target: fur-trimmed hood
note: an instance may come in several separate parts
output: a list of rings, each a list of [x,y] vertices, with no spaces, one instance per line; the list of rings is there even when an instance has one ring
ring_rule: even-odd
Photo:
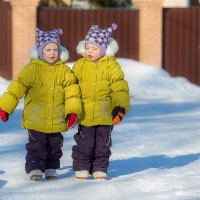
[[[119,48],[118,44],[116,40],[112,38],[110,38],[109,44],[108,44],[105,55],[109,56],[113,56],[118,52]],[[77,53],[80,55],[85,56],[85,41],[83,40],[84,41],[80,41],[76,48]]]
[[[64,63],[68,60],[69,56],[69,52],[68,51],[64,46],[61,45],[59,46],[60,50],[60,58],[63,63]],[[29,57],[33,59],[40,57],[38,56],[38,52],[35,43],[29,50]]]

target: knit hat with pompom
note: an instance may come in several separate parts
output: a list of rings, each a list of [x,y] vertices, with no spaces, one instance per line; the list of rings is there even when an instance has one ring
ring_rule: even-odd
[[[114,22],[111,27],[104,29],[98,29],[100,28],[96,25],[92,25],[92,26],[86,36],[85,41],[84,39],[85,44],[90,43],[97,45],[100,48],[101,52],[101,56],[104,56],[109,42],[112,31],[117,29],[117,26]]]
[[[59,46],[58,47],[60,46],[60,42],[59,35],[62,35],[63,33],[62,29],[53,29],[55,30],[45,32],[41,30],[38,28],[36,28],[36,43],[38,54],[41,59],[45,59],[43,57],[43,48],[49,43],[55,43]]]

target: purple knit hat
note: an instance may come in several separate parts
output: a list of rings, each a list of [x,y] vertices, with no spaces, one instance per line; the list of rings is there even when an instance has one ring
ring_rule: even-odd
[[[91,43],[96,45],[100,48],[101,52],[101,56],[104,56],[106,52],[106,51],[109,41],[112,31],[117,29],[117,26],[114,22],[110,28],[102,29],[98,29],[100,28],[96,25],[93,25],[90,29],[86,36],[85,41],[84,39],[85,44],[87,43]]]
[[[58,46],[59,48],[60,42],[59,35],[62,35],[63,33],[62,29],[53,29],[55,30],[45,32],[41,30],[38,28],[36,28],[36,43],[38,54],[40,58],[44,59],[43,56],[43,48],[49,43],[56,43]]]

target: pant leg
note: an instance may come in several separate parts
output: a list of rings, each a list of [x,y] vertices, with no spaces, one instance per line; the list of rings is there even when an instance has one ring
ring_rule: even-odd
[[[82,126],[79,125],[78,133],[76,134],[75,134],[74,138],[76,142],[76,146],[75,144],[72,148],[73,168],[74,171],[86,170],[90,170],[91,166],[91,161],[94,153],[95,141],[95,128],[94,126],[90,127]]]
[[[63,137],[61,133],[60,132],[58,133],[47,134],[47,152],[46,165],[46,169],[56,169],[60,168],[60,158],[63,156],[61,147],[63,146]]]
[[[109,158],[111,154],[111,150],[110,149],[112,145],[111,134],[113,127],[109,125],[98,125],[96,131],[96,146],[94,155],[93,159],[92,168],[92,172],[98,171],[102,171],[106,173],[107,173],[107,169],[109,165]]]
[[[46,163],[47,149],[46,150],[47,139],[47,135],[41,132],[36,131],[32,130],[29,130],[29,141],[26,145],[27,155],[26,153],[26,158],[25,169],[27,173],[31,173],[29,172],[36,169],[39,169],[44,172]]]

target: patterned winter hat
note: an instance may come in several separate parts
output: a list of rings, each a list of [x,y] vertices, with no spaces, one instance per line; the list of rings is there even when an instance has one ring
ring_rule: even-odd
[[[100,28],[96,25],[93,25],[90,29],[84,41],[86,45],[86,43],[91,43],[96,45],[100,48],[101,52],[101,56],[104,56],[107,48],[112,31],[117,29],[117,26],[114,22],[110,28],[102,29],[98,29]]]
[[[59,35],[62,35],[63,33],[62,29],[53,29],[55,30],[45,32],[41,30],[38,28],[36,28],[36,43],[38,54],[40,58],[44,59],[43,56],[43,48],[49,43],[54,43],[58,44],[59,47],[60,43]]]

